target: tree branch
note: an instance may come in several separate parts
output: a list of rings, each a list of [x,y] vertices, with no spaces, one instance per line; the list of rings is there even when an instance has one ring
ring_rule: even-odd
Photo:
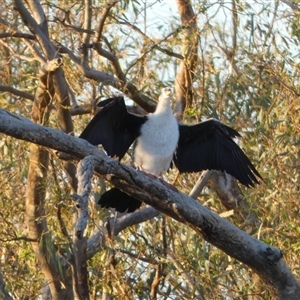
[[[100,17],[100,19],[97,30],[96,29],[95,43],[99,43],[101,41],[102,35],[104,28],[105,21],[109,14],[111,8],[117,3],[118,3],[118,0],[110,0],[112,1],[108,1],[105,5],[103,5],[102,11]]]
[[[5,33],[0,33],[0,39],[5,38],[13,37],[18,38],[22,38],[30,40],[35,40],[35,36],[30,34],[23,33],[17,32],[10,32],[12,33],[7,32]]]
[[[21,91],[10,86],[0,85],[0,92],[8,92],[16,96],[23,98],[28,99],[33,101],[34,99],[34,95],[28,93],[23,91]]]
[[[75,225],[75,235],[78,240],[82,239],[85,230],[87,225],[89,213],[88,215],[88,198],[91,191],[91,180],[93,175],[94,165],[94,160],[93,156],[88,156],[81,160],[77,167],[78,190],[77,194],[72,196],[74,201],[75,206],[78,211],[78,217],[77,221]]]
[[[207,183],[207,186],[216,192],[223,206],[228,210],[233,210],[238,217],[239,221],[244,223],[244,230],[249,233],[253,231],[253,229],[258,227],[259,223],[258,217],[254,211],[250,209],[249,205],[243,195],[238,185],[236,180],[230,175],[226,173],[218,171],[213,171]]]
[[[207,183],[213,171],[214,170],[205,170],[200,176],[196,183],[192,189],[189,194],[190,197],[194,199],[198,199],[197,198],[201,192],[204,187]]]
[[[30,0],[27,1],[30,8],[33,13],[34,19],[28,11],[21,0],[15,0],[15,5],[24,21],[24,22],[35,36],[41,47],[46,58],[51,61],[57,56],[57,49],[50,40],[48,32],[47,21],[41,5],[38,1]],[[70,107],[70,102],[68,88],[62,68],[57,68],[55,72],[51,74],[50,83],[48,86],[50,93],[54,92],[56,97],[57,102],[56,104],[59,123],[61,129],[68,133],[73,132],[73,125],[70,112],[68,108]],[[76,189],[77,181],[75,177],[75,169],[73,165],[68,162],[64,165],[66,172],[70,179],[71,187],[74,192]],[[38,116],[38,112],[34,111],[35,115]],[[61,58],[56,59],[61,61]]]
[[[192,228],[207,241],[214,245],[226,253],[252,268],[269,287],[274,297],[282,299],[296,299],[300,297],[300,285],[290,271],[282,258],[282,253],[279,249],[271,247],[249,235],[236,227],[226,220],[213,213],[191,198],[181,193],[170,190],[161,184],[129,166],[125,165],[106,156],[102,151],[83,140],[75,138],[62,132],[35,124],[24,118],[0,109],[0,131],[11,136],[74,155],[80,158],[90,155],[95,155],[96,171],[104,176],[109,173],[113,175],[110,179],[114,185],[131,195],[141,200],[177,220],[184,223]]]
[[[131,28],[141,35],[143,39],[150,42],[151,47],[147,51],[140,55],[138,59],[148,53],[155,48],[161,52],[173,57],[183,60],[184,56],[178,53],[168,50],[170,49],[163,48],[158,45],[162,43],[162,42],[167,41],[169,37],[174,36],[180,32],[180,29],[176,28],[177,29],[172,32],[171,32],[164,37],[164,38],[157,41],[152,40],[151,38],[141,31],[138,27],[133,24],[130,23],[123,19],[118,19],[114,17],[115,20],[120,24],[124,24]]]
[[[298,6],[294,3],[288,0],[281,0],[281,2],[287,5],[291,8],[293,8],[291,9],[298,12],[300,11],[300,7]]]
[[[179,69],[176,75],[175,83],[174,87],[176,96],[176,105],[174,110],[176,118],[181,121],[187,103],[191,105],[193,98],[193,81],[194,73],[198,57],[198,30],[196,16],[194,13],[192,5],[190,0],[177,0],[176,2],[181,19],[183,27],[185,28],[182,33],[183,33],[183,43],[182,50],[184,59],[180,64]]]
[[[54,22],[58,21],[64,28],[69,29],[71,30],[69,31],[75,31],[79,33],[86,33],[91,35],[95,34],[95,31],[82,28],[74,25],[66,24],[66,20],[64,19],[62,20],[57,17],[54,17],[52,21]]]
[[[36,241],[31,242],[32,247],[44,273],[53,297],[59,299],[61,291],[60,274],[57,267],[56,251],[50,235],[45,216],[45,206],[47,173],[49,161],[49,154],[47,150],[34,144],[30,144],[30,162],[28,174],[28,181],[26,191],[26,210],[25,214],[28,231],[28,237]],[[53,88],[51,82],[51,78],[49,74],[59,68],[61,64],[61,60],[54,59],[48,62],[39,70],[39,84],[35,96],[35,100],[32,109],[32,118],[36,123],[43,124],[47,124],[50,112],[49,108],[53,95]]]
[[[48,33],[47,23],[43,12],[38,2],[32,0],[28,1],[34,15],[37,19],[35,20],[29,12],[24,5],[22,0],[15,0],[15,6],[17,10],[22,18],[24,22],[28,27],[30,31],[34,34],[38,42],[43,50],[43,52],[49,60],[54,58],[56,54],[56,51],[52,44],[49,42]],[[39,24],[35,21],[38,20]]]
[[[76,56],[67,48],[62,45],[58,45],[61,53],[67,53],[70,59],[74,62],[78,69],[82,74],[88,78],[108,84],[123,92],[140,106],[148,112],[153,112],[156,107],[155,101],[146,95],[140,92],[135,85],[130,82],[126,82],[126,85],[116,78],[108,73],[88,68],[81,64],[80,59]],[[109,52],[103,49],[99,52],[107,53],[105,55],[109,56],[114,55]]]
[[[84,0],[84,16],[83,27],[86,31],[82,34],[82,43],[85,45],[89,43],[91,35],[88,31],[92,30],[91,29],[92,13],[92,1],[90,0]],[[89,65],[89,53],[87,48],[86,47],[82,47],[81,52],[82,52],[81,59],[81,63],[86,66],[88,67]]]
[[[107,222],[109,222],[108,227],[112,229],[112,235],[116,236],[124,229],[130,226],[144,222],[158,216],[160,212],[152,207],[149,207],[142,209],[129,214],[124,214],[116,218],[112,218]],[[92,258],[97,252],[105,246],[106,239],[105,236],[100,229],[97,228],[93,233],[89,239],[87,243],[87,247],[88,251],[87,258],[88,259]]]

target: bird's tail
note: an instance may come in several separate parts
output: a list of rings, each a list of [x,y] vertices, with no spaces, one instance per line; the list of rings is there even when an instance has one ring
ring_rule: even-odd
[[[101,207],[110,208],[114,208],[119,212],[133,212],[139,208],[141,206],[142,202],[139,200],[127,194],[116,188],[113,188],[103,194],[99,200],[98,203]]]

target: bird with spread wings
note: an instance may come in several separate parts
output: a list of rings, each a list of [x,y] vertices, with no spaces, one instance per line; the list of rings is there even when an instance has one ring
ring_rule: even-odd
[[[177,122],[171,107],[170,90],[165,88],[160,96],[155,112],[146,116],[140,116],[129,113],[126,108],[125,102],[122,96],[111,98],[101,101],[98,105],[103,107],[94,117],[79,136],[94,145],[102,145],[108,156],[117,157],[120,161],[134,142],[134,164],[140,170],[152,176],[161,178],[162,174],[169,169],[173,161],[180,173],[187,172],[198,172],[209,169],[224,171],[236,178],[240,183],[246,186],[254,186],[262,178],[249,159],[233,139],[241,136],[238,132],[215,119],[211,119],[194,125],[184,125]],[[115,188],[102,195],[99,204],[103,207],[114,207],[118,211],[124,211],[131,212],[137,209],[141,204],[139,200],[132,197]],[[165,181],[161,179],[162,184]]]

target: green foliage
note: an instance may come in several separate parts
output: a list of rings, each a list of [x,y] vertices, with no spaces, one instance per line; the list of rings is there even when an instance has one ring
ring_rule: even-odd
[[[253,5],[246,1],[235,1],[238,18],[235,37],[233,36],[232,7],[229,2],[193,0],[193,6],[198,19],[199,35],[198,63],[193,80],[194,103],[185,111],[185,119],[190,123],[197,119],[215,117],[241,132],[244,139],[239,142],[264,178],[265,183],[254,189],[243,189],[251,209],[257,213],[261,225],[254,232],[254,236],[283,250],[286,261],[296,276],[299,276],[300,223],[299,214],[299,147],[300,143],[299,64],[298,46],[299,42],[299,15],[277,1],[257,1]],[[263,299],[272,298],[253,272],[201,239],[193,230],[165,216],[160,217],[123,230],[118,236],[107,239],[105,248],[98,251],[88,262],[89,282],[91,294],[95,299],[105,291],[112,294],[116,299],[150,299],[151,285],[158,269],[162,278],[159,286],[158,299],[249,299],[254,295]],[[163,13],[162,9],[168,9],[165,1],[120,1],[110,12],[104,27],[102,48],[115,54],[129,82],[135,84],[139,90],[155,99],[163,86],[173,83],[181,61],[169,53],[182,54],[182,25],[174,10]],[[45,277],[35,258],[24,228],[25,198],[29,161],[28,144],[5,136],[1,136],[0,147],[0,212],[1,269],[7,288],[17,300],[25,296],[31,299],[37,298],[44,283]],[[56,263],[56,267],[63,280],[69,284],[71,270],[67,267],[70,256],[70,238],[73,228],[73,204],[70,198],[70,186],[61,162],[52,156],[47,182],[46,219],[49,229],[49,235],[40,241]],[[1,40],[1,84],[34,94],[38,81],[38,71],[42,62],[36,53],[41,50],[40,45],[34,41],[12,37]],[[47,1],[42,4],[48,20],[49,34],[53,40],[79,56],[82,33],[75,28],[82,26],[84,7],[82,3],[71,1]],[[63,68],[67,81],[79,104],[91,105],[94,98],[98,95],[99,83],[85,77],[67,55],[63,54]],[[32,101],[4,91],[0,96],[1,107],[26,117],[31,115]],[[105,222],[110,216],[91,202],[90,207],[91,214],[86,234],[89,238],[97,228],[106,232]],[[10,0],[6,0],[0,17],[23,33],[31,33],[16,13]],[[89,61],[91,68],[115,75],[113,64],[93,51],[89,51]],[[182,175],[177,181],[175,171],[171,171],[168,176],[182,192],[188,193],[199,177],[194,174]],[[205,188],[199,200],[218,214],[225,210],[213,192]],[[93,1],[92,30],[96,29],[103,6],[103,1]],[[76,136],[83,128],[91,115],[73,117]],[[234,214],[229,220],[242,228],[245,224]],[[113,90],[106,84],[103,89],[104,96],[110,95]],[[57,127],[56,115],[52,114],[50,126]],[[70,24],[64,23],[65,13],[69,12]],[[7,27],[1,23],[2,32],[8,32]],[[95,181],[94,192],[99,192]],[[69,236],[64,234],[64,225]]]

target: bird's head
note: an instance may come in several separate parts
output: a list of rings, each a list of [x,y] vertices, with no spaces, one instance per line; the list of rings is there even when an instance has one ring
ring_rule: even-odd
[[[168,87],[167,88],[163,88],[161,93],[159,97],[159,101],[161,97],[165,99],[165,98],[169,98],[172,94],[172,89]]]
[[[167,109],[171,108],[171,101],[170,97],[172,93],[172,92],[171,88],[163,88],[158,100],[159,100],[158,103],[156,110],[156,112],[165,111]]]

